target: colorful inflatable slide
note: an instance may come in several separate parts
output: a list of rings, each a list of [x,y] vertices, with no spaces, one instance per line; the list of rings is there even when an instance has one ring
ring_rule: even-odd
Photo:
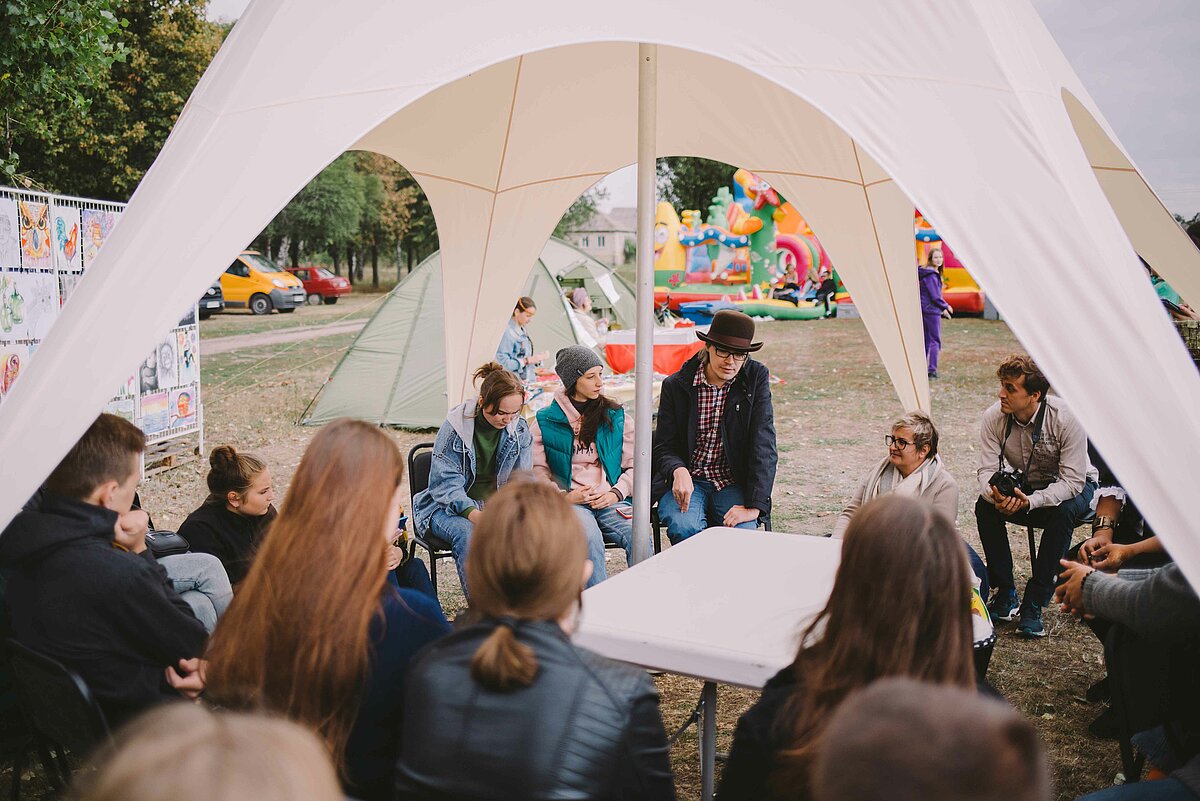
[[[812,319],[825,315],[825,305],[801,300],[799,305],[771,297],[771,287],[779,284],[793,267],[801,285],[807,276],[818,283],[822,273],[832,274],[833,270],[826,253],[800,213],[767,183],[745,169],[736,171],[732,193],[727,186],[718,191],[701,222],[699,210],[684,210],[682,219],[668,202],[657,205],[655,230],[655,271],[656,301],[678,311],[686,304],[685,310],[711,313],[720,308],[737,308],[750,315],[783,319]]]

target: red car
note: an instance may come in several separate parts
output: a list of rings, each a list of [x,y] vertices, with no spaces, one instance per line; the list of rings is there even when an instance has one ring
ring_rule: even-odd
[[[308,297],[308,303],[315,305],[336,303],[339,297],[349,294],[352,290],[352,284],[346,279],[335,275],[324,267],[308,266],[288,267],[287,271],[295,275],[301,280]]]

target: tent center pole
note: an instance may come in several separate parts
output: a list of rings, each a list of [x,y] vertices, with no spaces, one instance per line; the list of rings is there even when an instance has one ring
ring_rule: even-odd
[[[657,45],[640,44],[638,54],[637,220],[635,401],[634,515],[631,560],[635,565],[650,556],[650,514],[654,499],[650,497],[653,397],[654,275],[653,267],[656,190]]]

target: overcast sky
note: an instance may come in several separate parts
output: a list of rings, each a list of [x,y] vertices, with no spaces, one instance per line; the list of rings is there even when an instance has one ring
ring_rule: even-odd
[[[1168,208],[1189,218],[1200,210],[1200,45],[1200,0],[1032,0],[1044,21],[1126,149]],[[608,206],[635,206],[635,172],[631,167],[607,178],[603,183],[609,191]],[[248,0],[210,0],[209,13],[211,19],[235,19],[248,4]]]

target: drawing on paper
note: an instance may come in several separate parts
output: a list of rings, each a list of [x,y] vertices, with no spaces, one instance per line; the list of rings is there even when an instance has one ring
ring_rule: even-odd
[[[142,423],[141,427],[147,435],[159,433],[169,428],[169,394],[165,390],[144,396],[141,401]]]
[[[18,345],[11,345],[0,348],[0,395],[8,395],[27,360],[28,349]]]
[[[23,201],[17,201],[22,254],[22,266],[28,269],[52,269],[52,251],[49,224],[49,208],[47,204]]]
[[[77,272],[82,271],[82,264],[79,253],[79,241],[81,218],[79,209],[73,207],[55,208],[55,255],[57,270]]]
[[[73,273],[61,272],[58,274],[60,307],[65,306],[66,302],[74,292],[82,277],[82,273]]]
[[[177,332],[179,371],[178,379],[180,384],[189,384],[197,382],[199,378],[198,349],[198,331],[194,328]]]
[[[0,198],[0,268],[16,268],[20,266],[20,240],[18,230],[18,210],[15,202],[9,199]]]
[[[194,385],[171,391],[169,404],[170,420],[170,427],[175,428],[190,425],[196,423],[197,405],[197,389]]]
[[[158,387],[162,389],[170,388],[179,384],[178,373],[177,340],[173,331],[164,341],[160,342],[157,349]]]
[[[100,247],[108,237],[119,215],[115,212],[93,209],[83,209],[82,214],[81,237],[82,241],[83,263],[84,270],[94,261]]]
[[[131,397],[123,397],[110,400],[106,405],[104,411],[121,417],[131,422],[135,422],[135,399]]]
[[[158,356],[156,347],[145,359],[139,369],[139,390],[141,394],[145,394],[159,390],[158,370]]]
[[[53,273],[32,273],[20,271],[10,271],[0,283],[0,330],[4,338],[17,341],[42,340],[47,336],[59,310],[57,275]]]

